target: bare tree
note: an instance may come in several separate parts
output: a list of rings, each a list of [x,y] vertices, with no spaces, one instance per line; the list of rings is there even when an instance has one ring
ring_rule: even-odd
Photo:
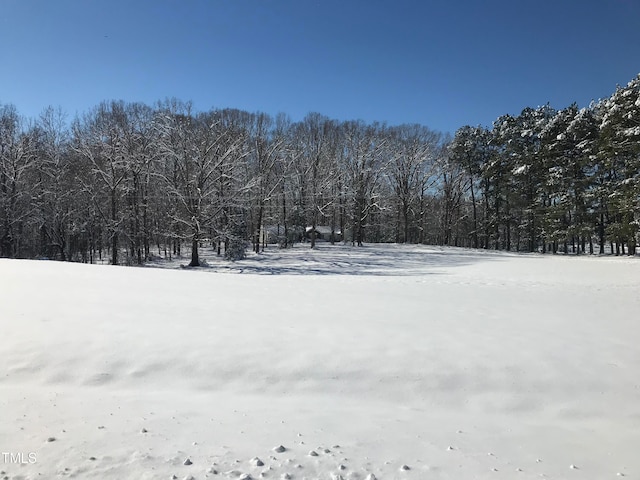
[[[69,243],[73,223],[78,214],[77,209],[79,203],[77,186],[73,180],[73,164],[68,150],[69,136],[65,115],[61,110],[50,107],[43,111],[38,122],[40,137],[38,156],[39,193],[36,201],[38,205],[39,217],[39,227],[43,254],[48,256],[57,257],[63,261],[70,260],[72,254]]]
[[[20,256],[20,231],[23,223],[31,213],[32,207],[32,192],[37,186],[34,181],[26,179],[35,164],[36,140],[33,130],[29,131],[24,128],[23,120],[12,105],[0,105],[0,257],[11,257]]]
[[[139,103],[123,104],[115,119],[122,136],[122,155],[124,159],[126,170],[126,181],[124,187],[125,199],[127,211],[127,227],[124,231],[128,240],[130,257],[135,259],[135,263],[142,264],[149,256],[150,240],[149,197],[152,179],[153,163],[156,158],[154,118],[153,110],[147,106]]]
[[[214,112],[192,115],[188,104],[182,111],[165,110],[160,116],[158,145],[160,154],[165,161],[165,171],[161,176],[167,188],[168,193],[175,201],[177,207],[174,213],[174,220],[186,227],[191,241],[191,261],[189,266],[199,266],[199,243],[202,233],[214,225],[213,219],[219,211],[215,202],[217,190],[217,175],[221,172],[221,168],[242,146],[243,138],[231,138],[228,131],[223,128]]]
[[[381,207],[378,189],[382,171],[383,161],[383,149],[386,143],[384,135],[385,127],[379,124],[367,125],[360,121],[343,123],[341,127],[345,138],[345,147],[344,166],[351,198],[351,221],[352,243],[362,246],[365,236],[365,229],[371,213]]]
[[[397,206],[398,227],[396,229],[396,243],[404,243],[417,240],[417,236],[411,237],[411,227],[417,223],[411,221],[411,217],[417,217],[418,208],[424,185],[432,183],[436,168],[435,158],[441,135],[421,125],[404,125],[399,127],[391,128],[387,133],[389,140],[387,147],[389,161],[386,166],[386,171]]]
[[[249,135],[251,146],[251,154],[249,158],[252,181],[250,185],[256,208],[255,222],[253,226],[253,247],[255,252],[259,254],[261,247],[261,233],[264,229],[265,206],[275,197],[279,190],[279,182],[283,179],[275,176],[275,167],[283,152],[285,144],[285,124],[281,116],[277,123],[268,115],[264,113],[258,113],[252,116],[252,123]]]
[[[335,127],[334,123],[328,118],[317,113],[310,113],[299,123],[295,125],[295,140],[298,150],[298,159],[296,163],[297,171],[300,187],[299,199],[301,212],[305,221],[303,227],[310,226],[311,249],[316,246],[316,231],[319,221],[327,216],[327,212],[333,201],[330,190],[332,170],[329,155],[329,139],[332,131]]]
[[[119,261],[120,238],[124,221],[124,214],[122,206],[125,189],[125,181],[127,177],[127,164],[124,152],[124,136],[119,124],[123,122],[117,118],[122,115],[123,105],[117,102],[105,102],[83,118],[75,121],[72,128],[73,134],[71,145],[73,150],[82,158],[88,161],[90,168],[89,173],[84,178],[80,177],[86,192],[91,195],[92,201],[106,227],[107,235],[111,245],[111,263],[116,266]]]

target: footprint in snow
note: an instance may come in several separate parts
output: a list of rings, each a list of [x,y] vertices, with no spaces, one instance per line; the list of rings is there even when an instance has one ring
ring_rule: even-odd
[[[255,457],[250,460],[250,464],[254,466],[259,467],[264,466],[264,464],[263,462],[260,458],[256,457]]]
[[[237,478],[241,476],[242,474],[243,473],[237,470],[231,470],[223,473],[225,476]]]

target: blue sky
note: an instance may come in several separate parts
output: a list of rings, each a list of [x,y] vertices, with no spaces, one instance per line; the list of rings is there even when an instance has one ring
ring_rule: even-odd
[[[500,115],[548,103],[560,109],[575,101],[581,106],[612,93],[617,84],[625,84],[640,72],[640,0],[542,0],[535,2],[509,0],[15,0],[0,0],[0,103],[12,103],[26,117],[35,117],[48,105],[62,107],[72,118],[105,100],[141,101],[149,104],[170,97],[193,101],[197,110],[228,107],[272,113],[285,112],[295,121],[314,110],[333,118],[386,122],[390,124],[417,123],[451,134],[462,125],[489,125]]]

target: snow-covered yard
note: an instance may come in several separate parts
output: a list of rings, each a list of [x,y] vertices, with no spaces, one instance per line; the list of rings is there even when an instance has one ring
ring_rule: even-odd
[[[108,267],[38,261],[0,260],[0,464],[1,478],[193,479],[217,478],[316,479],[522,479],[541,478],[571,479],[640,478],[640,262],[631,258],[542,256],[407,246],[366,246],[362,248],[322,245],[314,252],[302,246],[283,252],[277,249],[231,264],[209,258],[209,267],[201,269]]]

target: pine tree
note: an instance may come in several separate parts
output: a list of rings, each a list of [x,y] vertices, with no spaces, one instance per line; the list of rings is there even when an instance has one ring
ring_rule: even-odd
[[[624,87],[618,87],[611,97],[602,104],[602,112],[600,154],[602,163],[610,171],[610,179],[608,187],[611,220],[606,233],[616,242],[616,253],[624,253],[624,245],[629,244],[629,254],[635,254],[640,218],[640,75],[639,75]]]

